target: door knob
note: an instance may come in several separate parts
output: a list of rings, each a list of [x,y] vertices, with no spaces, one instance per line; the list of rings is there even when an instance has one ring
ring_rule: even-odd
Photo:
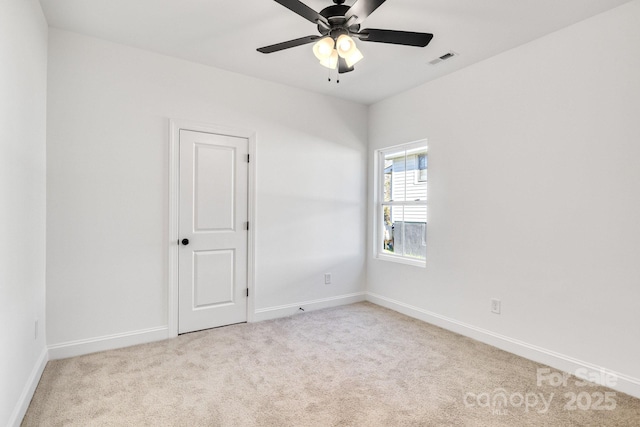
[[[181,242],[182,244],[183,245],[187,245],[189,244],[189,240],[185,238],[184,239],[183,238]]]

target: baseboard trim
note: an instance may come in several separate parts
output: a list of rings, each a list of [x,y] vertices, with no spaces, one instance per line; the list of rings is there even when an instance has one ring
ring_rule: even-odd
[[[49,359],[54,360],[78,356],[103,351],[126,347],[171,338],[168,325],[161,327],[104,336],[55,344],[48,347]],[[332,297],[300,302],[255,310],[251,321],[254,322],[292,315],[298,312],[300,307],[308,311],[365,301],[365,292],[359,292]]]
[[[10,427],[19,427],[26,413],[47,363],[49,359],[49,354],[47,348],[45,347],[37,360],[17,403],[7,425]]]
[[[300,302],[278,306],[269,307],[255,310],[251,321],[255,322],[289,316],[300,312],[300,307],[306,311],[310,311],[365,301],[366,299],[366,292],[358,292],[326,298]]]
[[[162,327],[152,328],[98,337],[82,340],[71,341],[58,344],[50,345],[48,349],[50,359],[53,360],[84,355],[96,352],[115,349],[162,340],[169,338],[169,329],[167,325]]]
[[[571,374],[580,373],[582,378],[615,378],[615,384],[605,384],[613,389],[640,399],[640,379],[636,378],[599,366],[580,360],[537,346],[459,321],[374,293],[366,292],[366,300],[409,316],[460,334],[517,355]]]

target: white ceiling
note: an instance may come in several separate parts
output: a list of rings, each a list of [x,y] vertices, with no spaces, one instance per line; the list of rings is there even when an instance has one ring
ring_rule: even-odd
[[[258,53],[256,48],[318,33],[314,25],[272,0],[40,0],[50,26],[68,30],[248,75],[366,104],[372,103],[482,60],[627,2],[626,0],[389,0],[366,19],[362,28],[377,28],[434,33],[434,40],[425,48],[420,48],[374,43],[357,42],[365,58],[355,66],[355,71],[342,75],[340,83],[328,82],[328,70],[319,65],[311,50],[312,44],[270,54]],[[427,62],[451,50],[460,55],[435,67]],[[303,0],[307,5],[317,11],[332,4],[330,0]],[[355,0],[346,0],[346,5],[352,5]]]

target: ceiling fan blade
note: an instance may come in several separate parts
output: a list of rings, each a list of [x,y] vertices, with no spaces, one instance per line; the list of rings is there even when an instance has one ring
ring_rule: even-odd
[[[349,67],[347,66],[345,58],[339,57],[338,69],[338,73],[341,74],[353,71],[354,69],[354,67],[353,66]]]
[[[365,29],[354,35],[364,41],[373,42],[386,43],[410,46],[423,47],[427,46],[433,37],[434,34],[403,31],[376,29]]]
[[[317,24],[319,20],[328,26],[329,26],[328,20],[317,12],[298,0],[273,0],[285,7],[313,23]]]
[[[357,0],[346,13],[345,16],[350,26],[361,23],[363,21],[373,12],[381,5],[387,0]],[[353,20],[349,22],[349,19]]]
[[[311,43],[321,38],[320,36],[313,35],[311,36],[307,36],[292,40],[287,41],[272,45],[263,47],[257,49],[257,51],[266,54],[275,52],[302,45]]]

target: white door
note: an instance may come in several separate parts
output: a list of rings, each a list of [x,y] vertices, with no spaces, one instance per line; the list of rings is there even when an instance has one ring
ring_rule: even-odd
[[[178,274],[179,301],[178,332],[183,333],[247,321],[247,306],[248,186],[248,140],[245,138],[183,130],[179,131],[180,162],[179,207],[179,253]]]

